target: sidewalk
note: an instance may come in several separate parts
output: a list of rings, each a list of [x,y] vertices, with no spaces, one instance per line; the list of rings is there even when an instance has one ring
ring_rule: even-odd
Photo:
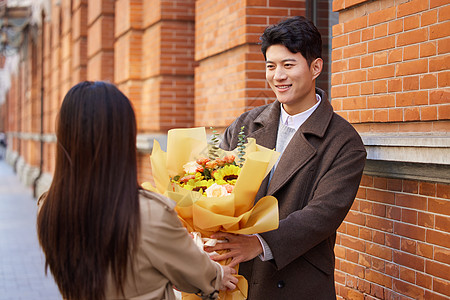
[[[36,216],[37,208],[36,201],[32,196],[32,191],[21,184],[11,167],[4,160],[0,160],[0,300],[17,300],[24,299],[28,300],[33,299],[51,300],[62,299],[50,273],[45,277],[43,254],[39,246],[36,234]]]

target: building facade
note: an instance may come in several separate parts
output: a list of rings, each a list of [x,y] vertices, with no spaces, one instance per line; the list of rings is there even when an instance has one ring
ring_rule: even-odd
[[[288,0],[171,0],[39,0],[30,7],[30,23],[24,27],[17,65],[9,71],[11,84],[0,108],[1,128],[8,136],[7,159],[24,183],[32,187],[37,197],[47,188],[52,177],[56,145],[55,122],[59,106],[70,87],[82,80],[105,80],[115,83],[132,101],[138,121],[139,178],[141,182],[151,180],[149,153],[155,138],[164,146],[167,130],[176,127],[213,126],[220,132],[243,112],[274,100],[274,95],[265,80],[265,67],[258,43],[264,28],[287,16],[304,15],[313,20],[323,35],[325,69],[317,84],[328,92],[335,111],[354,125],[362,137],[368,152],[368,159],[357,197],[346,219],[339,229],[336,248],[336,291],[339,299],[448,299],[450,295],[450,127],[449,69],[450,65],[450,2],[446,0],[345,0],[323,1]],[[13,58],[3,54],[0,67],[5,68]]]

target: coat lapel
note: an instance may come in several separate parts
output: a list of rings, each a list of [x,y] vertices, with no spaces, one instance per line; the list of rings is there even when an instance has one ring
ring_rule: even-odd
[[[292,139],[286,148],[280,159],[269,186],[267,189],[267,194],[272,195],[278,191],[293,176],[310,160],[313,158],[316,153],[316,149],[308,140],[306,135],[311,134],[320,137],[324,136],[332,116],[333,112],[331,105],[328,101],[326,94],[318,88],[316,91],[321,97],[321,102],[316,110],[305,122],[294,135]]]

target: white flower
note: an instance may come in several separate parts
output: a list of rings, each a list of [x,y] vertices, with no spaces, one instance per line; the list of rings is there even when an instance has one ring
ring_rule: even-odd
[[[221,185],[215,183],[208,188],[205,191],[207,195],[207,197],[218,197],[225,196],[229,194],[226,189],[226,188]]]
[[[185,172],[185,173],[189,174],[193,174],[195,173],[197,169],[200,165],[195,162],[196,161],[193,161],[189,162],[184,165],[183,164],[183,168]]]

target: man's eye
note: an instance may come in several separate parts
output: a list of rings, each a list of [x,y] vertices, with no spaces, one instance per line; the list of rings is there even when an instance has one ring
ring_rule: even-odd
[[[273,65],[266,65],[266,68],[269,69],[273,69],[276,67]]]
[[[289,63],[284,65],[284,66],[288,68],[292,67],[294,65]]]

